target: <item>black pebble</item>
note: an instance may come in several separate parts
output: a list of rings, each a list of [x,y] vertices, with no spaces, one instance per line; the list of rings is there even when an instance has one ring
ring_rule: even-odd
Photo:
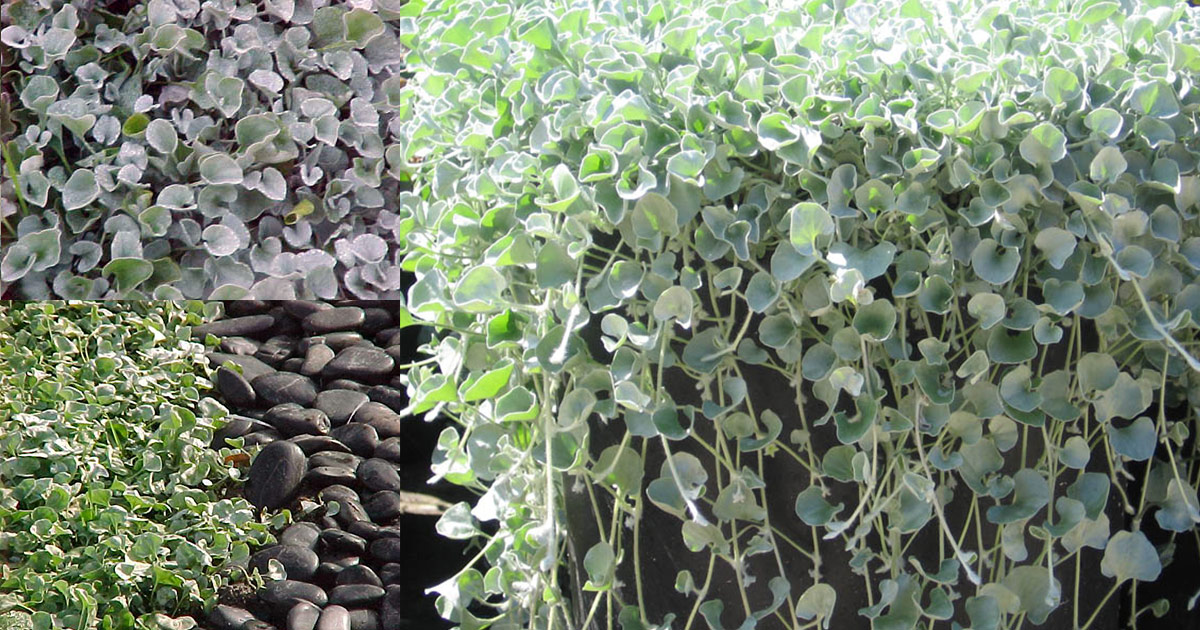
[[[304,407],[311,405],[315,400],[317,394],[316,387],[310,379],[298,374],[287,372],[277,372],[254,378],[251,382],[258,395],[270,405],[276,405],[284,403],[295,403]]]
[[[301,371],[301,366],[303,365],[304,359],[300,357],[292,357],[282,362],[279,367],[280,370],[289,372],[300,373]]]
[[[380,533],[380,526],[368,521],[357,521],[347,526],[346,531],[362,537],[369,541],[379,537]]]
[[[346,468],[355,471],[364,459],[349,452],[327,451],[313,454],[309,461],[310,468],[326,466]],[[357,494],[354,498],[357,500]]]
[[[269,329],[275,324],[275,318],[269,315],[252,315],[220,320],[205,324],[196,326],[192,329],[194,336],[202,337],[209,334],[219,337],[242,336],[254,335]]]
[[[401,539],[392,537],[383,537],[371,542],[369,547],[371,556],[382,562],[400,562],[401,558]]]
[[[286,528],[279,537],[280,544],[293,545],[310,549],[315,549],[320,532],[319,528],[311,522],[295,523]]]
[[[213,368],[223,365],[227,360],[239,366],[244,377],[252,382],[260,376],[275,373],[276,369],[253,356],[212,352],[207,355],[210,364]]]
[[[325,336],[325,344],[336,352],[364,341],[362,335],[356,332],[337,332],[331,333]]]
[[[276,336],[271,338],[261,346],[254,356],[268,365],[278,366],[284,361],[289,358],[294,354],[296,341],[294,338],[282,336]]]
[[[378,523],[391,521],[401,514],[403,501],[400,495],[392,491],[377,492],[362,504],[373,522]]]
[[[350,611],[350,630],[380,630],[379,614],[374,610],[368,609],[355,609]]]
[[[304,451],[306,455],[312,455],[321,452],[349,452],[349,448],[341,442],[329,436],[323,435],[299,435],[289,439],[295,443]]]
[[[243,337],[226,337],[221,339],[219,346],[222,352],[238,355],[252,355],[256,353],[260,346],[259,342]]]
[[[390,461],[394,463],[402,463],[400,437],[391,437],[380,442],[377,446],[374,452],[374,457]]]
[[[219,604],[213,608],[207,616],[208,622],[213,626],[214,630],[239,630],[244,623],[255,618],[250,612],[242,608]]]
[[[367,541],[361,537],[339,529],[326,529],[321,532],[320,541],[327,550],[338,552],[345,552],[353,554],[360,555],[366,551],[367,545]]]
[[[333,359],[335,355],[334,351],[327,346],[322,344],[317,344],[308,348],[298,371],[307,376],[314,377],[320,374],[329,362]]]
[[[362,325],[366,319],[363,309],[356,307],[337,307],[331,309],[316,311],[303,318],[302,323],[303,328],[310,332],[320,334],[342,331],[351,331]]]
[[[402,576],[401,565],[397,562],[390,562],[382,565],[379,574],[381,581],[386,585],[399,584]]]
[[[309,547],[289,545],[275,545],[265,548],[252,555],[249,562],[249,570],[259,569],[260,574],[265,575],[269,568],[269,561],[273,559],[279,561],[286,571],[288,579],[303,581],[309,581],[315,573],[320,560],[315,552]]]
[[[305,600],[301,600],[294,605],[288,613],[286,621],[286,630],[313,630],[321,613],[321,609],[314,604]]]
[[[408,398],[406,393],[396,388],[385,385],[377,385],[370,388],[367,392],[368,397],[373,401],[377,402],[386,406],[394,412],[399,413],[406,407]]]
[[[276,612],[282,616],[294,606],[298,600],[305,600],[322,607],[328,603],[328,595],[324,590],[314,584],[293,580],[281,580],[268,583],[258,590],[258,595],[263,601],[271,605]]]
[[[323,488],[335,484],[340,484],[353,483],[356,478],[355,472],[347,468],[328,466],[319,466],[321,467],[312,468],[306,473],[305,480],[312,486],[316,488]]]
[[[349,423],[332,430],[332,436],[345,445],[355,454],[364,457],[371,457],[380,440],[375,427],[360,423]]]
[[[315,408],[324,412],[330,419],[332,426],[339,426],[348,422],[361,406],[369,402],[368,396],[361,392],[344,389],[327,389],[319,393],[313,404]]]
[[[298,435],[327,435],[330,430],[330,420],[321,410],[305,408],[295,403],[275,404],[262,419],[276,428],[284,435],[290,437]]]
[[[306,470],[306,460],[302,451],[297,445],[283,440],[269,443],[259,452],[251,466],[245,488],[245,494],[248,500],[259,508],[274,509],[285,506],[290,502],[298,487]]]
[[[389,585],[386,589],[386,593],[383,602],[380,607],[380,623],[383,628],[400,628],[402,624],[403,596],[401,588],[397,585]]]
[[[216,385],[226,402],[237,407],[249,407],[255,404],[257,396],[249,381],[239,373],[227,367],[223,366],[217,369],[216,378]]]
[[[282,305],[283,309],[291,316],[301,320],[315,312],[330,310],[334,307],[326,302],[303,300],[288,300]]]
[[[348,567],[339,574],[336,582],[338,586],[359,584],[370,585],[382,588],[383,584],[381,580],[371,568],[365,565],[359,565]]]
[[[382,600],[385,594],[384,588],[370,584],[349,584],[334,587],[329,593],[330,603],[348,607],[364,607],[373,605]]]
[[[370,383],[388,380],[395,366],[395,360],[386,353],[373,345],[356,345],[344,349],[338,352],[336,356],[323,367],[322,375],[329,379],[345,378],[364,383]]]
[[[350,617],[347,609],[339,605],[330,605],[323,610],[316,626],[316,630],[350,630]]]
[[[364,321],[359,330],[365,335],[375,335],[381,331],[391,326],[395,323],[395,319],[390,311],[382,308],[374,307],[364,309]]]
[[[401,480],[395,464],[385,460],[376,458],[371,458],[363,462],[358,468],[357,473],[359,481],[367,488],[374,491],[388,490],[397,491],[401,489]]]

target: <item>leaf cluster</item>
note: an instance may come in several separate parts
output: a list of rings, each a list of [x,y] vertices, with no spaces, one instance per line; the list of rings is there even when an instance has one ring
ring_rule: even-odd
[[[4,170],[4,254],[0,264],[0,279],[22,298],[112,299],[355,297],[373,299],[399,290],[399,274],[386,241],[397,218],[384,204],[402,185],[388,170],[384,155],[403,85],[404,52],[393,20],[407,12],[398,1],[380,0],[352,5],[326,0],[154,0],[132,3],[127,12],[115,13],[90,0],[18,0],[5,4],[2,31],[6,92],[0,133]]]
[[[422,115],[402,121],[388,161],[414,180],[414,191],[400,194],[397,236],[416,282],[406,296],[408,313],[444,332],[407,376],[413,413],[449,413],[461,426],[442,433],[434,474],[482,492],[478,503],[446,513],[441,530],[455,537],[483,539],[479,557],[436,590],[441,613],[465,627],[580,627],[606,609],[626,627],[654,627],[641,602],[620,600],[613,567],[639,561],[631,542],[647,509],[677,515],[684,544],[733,566],[741,586],[763,577],[745,574],[749,556],[776,551],[781,537],[770,521],[771,481],[762,475],[762,457],[789,457],[809,486],[795,497],[795,517],[814,530],[814,545],[791,544],[813,562],[812,583],[779,567],[766,610],[741,602],[747,625],[772,616],[795,628],[800,618],[827,626],[837,593],[821,580],[821,546],[842,545],[862,575],[889,572],[864,616],[894,629],[953,617],[991,628],[1043,623],[1064,599],[1063,562],[1103,549],[1102,572],[1120,584],[1156,578],[1169,551],[1152,545],[1143,530],[1153,526],[1170,535],[1194,531],[1200,519],[1195,483],[1200,309],[1200,183],[1197,127],[1200,20],[1174,2],[921,3],[914,0],[848,3],[804,2],[783,10],[755,0],[576,4],[461,0],[427,3],[416,18],[402,18],[414,80],[400,100]],[[596,514],[601,539],[584,557],[587,618],[576,618],[551,569],[563,561],[562,496],[575,491],[606,495],[617,506],[609,523]],[[770,369],[790,382],[798,409],[784,418],[748,396],[744,367]],[[702,616],[717,629],[725,602],[707,600],[709,580],[683,572],[675,587],[696,600],[685,625]],[[905,550],[922,530],[941,539],[939,563],[924,568]],[[587,449],[590,424],[624,426],[623,440],[594,456]],[[663,386],[667,369],[693,380],[700,404],[680,401]],[[1146,462],[1138,496],[1124,492],[1132,462]],[[591,355],[584,338],[598,327],[607,358]],[[1111,521],[1104,508],[1117,500],[1136,526]],[[662,470],[646,470],[647,449],[662,449]],[[976,517],[953,523],[945,514],[952,503]],[[839,446],[817,453],[816,434],[835,437]],[[834,491],[849,491],[854,503],[827,501]],[[704,462],[679,448],[698,444]]]
[[[201,305],[164,302],[113,306],[96,303],[7,303],[0,307],[0,439],[0,552],[7,560],[0,568],[0,611],[16,610],[31,613],[34,628],[123,629],[191,628],[196,622],[187,616],[215,603],[218,588],[232,580],[231,568],[246,563],[251,547],[270,542],[269,524],[258,519],[248,501],[229,492],[238,482],[238,472],[222,462],[225,454],[209,448],[215,426],[228,412],[202,393],[210,388],[203,346],[189,340],[190,326],[203,322]]]

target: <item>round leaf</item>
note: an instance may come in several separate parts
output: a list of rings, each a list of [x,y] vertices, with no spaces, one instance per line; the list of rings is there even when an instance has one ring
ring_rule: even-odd
[[[1161,572],[1162,566],[1157,552],[1154,546],[1141,531],[1119,531],[1110,538],[1101,561],[1101,573],[1107,577],[1114,577],[1120,582],[1132,579],[1147,582],[1156,580]]]

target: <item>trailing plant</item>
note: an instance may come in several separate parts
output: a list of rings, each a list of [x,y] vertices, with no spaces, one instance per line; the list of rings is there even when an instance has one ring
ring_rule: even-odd
[[[0,142],[4,172],[2,216],[5,242],[0,279],[22,298],[202,298],[381,297],[399,289],[399,274],[386,243],[396,216],[383,207],[401,184],[387,173],[383,154],[403,83],[403,56],[392,20],[407,13],[401,1],[330,2],[326,0],[152,0],[145,2],[74,0],[16,0],[4,3],[1,36],[5,87],[0,106]]]
[[[265,523],[246,500],[229,492],[238,485],[238,472],[222,459],[232,451],[210,449],[215,424],[228,412],[204,393],[211,388],[203,345],[190,341],[190,326],[203,322],[204,306],[166,302],[115,304],[46,302],[0,304],[0,468],[0,612],[25,612],[34,629],[183,629],[196,627],[189,615],[217,602],[217,588],[241,577],[251,548],[272,540],[268,527],[283,524],[286,513]]]
[[[1128,623],[1168,605],[1137,598],[1137,584],[1156,580],[1165,564],[1199,559],[1173,556],[1176,536],[1197,537],[1200,245],[1197,121],[1200,20],[1179,2],[1038,1],[1007,3],[675,1],[593,2],[414,1],[421,13],[399,20],[414,77],[398,101],[417,115],[402,121],[388,163],[414,180],[413,192],[400,194],[397,236],[416,281],[406,295],[409,317],[439,331],[407,374],[411,414],[446,415],[458,424],[441,434],[433,474],[479,491],[477,503],[455,505],[438,522],[443,535],[479,541],[477,552],[454,577],[435,587],[440,612],[464,628],[580,628],[602,619],[608,627],[721,627],[725,607],[748,627],[828,627],[840,593],[822,579],[831,549],[848,549],[872,604],[857,612],[878,627],[1029,627],[1058,613],[1061,626],[1087,627],[1119,590],[1130,603]],[[710,558],[707,575],[681,571],[675,585],[692,603],[659,619],[646,614],[640,528],[652,510],[677,516],[675,538]],[[563,501],[577,492],[616,511],[594,510],[600,540],[573,558],[582,567],[573,592],[559,578],[569,548]],[[785,378],[796,408],[782,415],[746,393],[749,368]],[[1095,610],[1079,609],[1079,561],[1098,559],[1107,592]],[[774,497],[763,459],[791,458],[806,490]],[[714,565],[734,567],[741,601],[710,598]],[[602,424],[623,437],[598,453],[588,447]],[[804,523],[812,540],[783,537],[780,517]],[[766,606],[751,605],[745,594],[754,581],[769,588]],[[749,573],[751,555],[774,556],[769,573]],[[618,583],[616,566],[632,564],[637,588]],[[806,558],[804,568],[786,568],[780,551]],[[773,499],[795,506],[788,515],[766,509]],[[669,391],[668,376],[695,385]],[[661,469],[644,463],[660,450]]]

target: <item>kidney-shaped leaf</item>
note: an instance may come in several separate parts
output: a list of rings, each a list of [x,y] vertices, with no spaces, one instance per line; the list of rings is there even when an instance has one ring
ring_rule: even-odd
[[[1119,531],[1110,538],[1101,561],[1101,573],[1108,577],[1115,577],[1120,583],[1127,580],[1154,581],[1159,576],[1162,566],[1157,552],[1154,546],[1141,531]]]

